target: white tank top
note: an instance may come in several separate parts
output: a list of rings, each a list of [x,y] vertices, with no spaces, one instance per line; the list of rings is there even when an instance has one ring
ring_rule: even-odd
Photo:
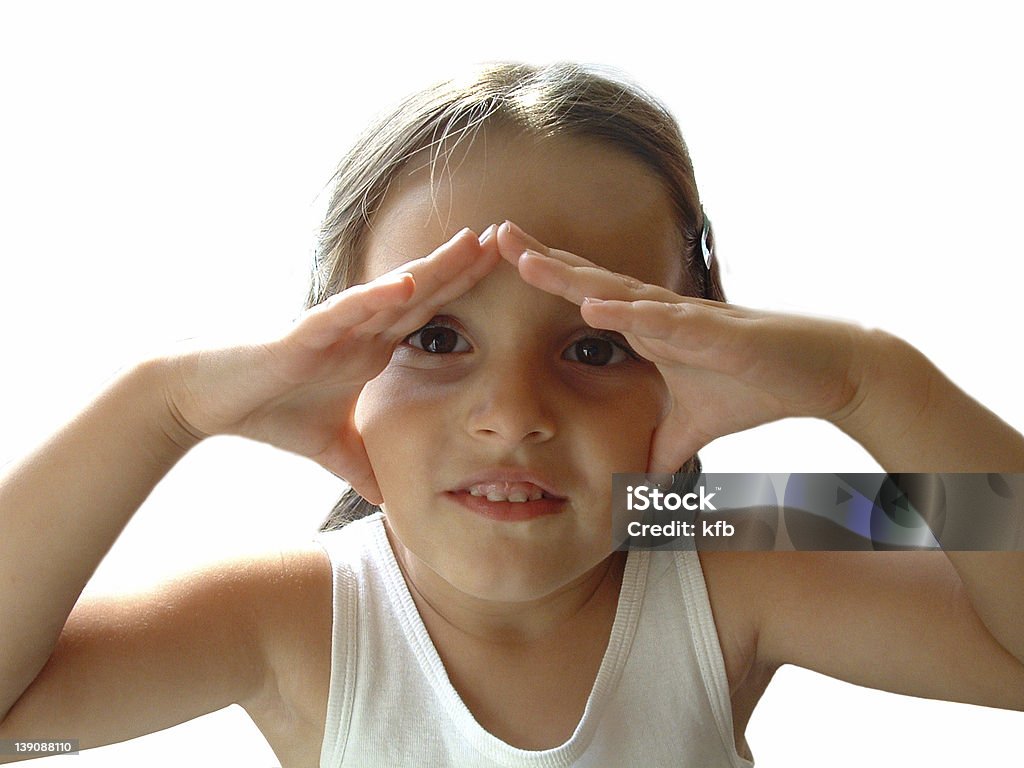
[[[629,552],[610,640],[580,722],[567,743],[537,752],[516,748],[489,733],[476,721],[451,684],[412,599],[388,541],[380,513],[318,536],[333,564],[334,604],[331,676],[321,768],[380,767],[535,768],[644,766],[749,767],[752,763],[736,754],[730,700],[724,665],[697,552]]]

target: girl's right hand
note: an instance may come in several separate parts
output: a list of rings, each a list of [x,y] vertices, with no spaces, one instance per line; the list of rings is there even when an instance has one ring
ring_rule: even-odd
[[[355,285],[305,312],[284,335],[264,343],[185,353],[172,358],[164,394],[176,425],[197,441],[213,434],[232,434],[250,438],[311,458],[347,481],[366,499],[377,504],[383,500],[354,420],[355,404],[364,385],[385,369],[397,344],[433,318],[439,308],[469,290],[502,259],[493,243],[494,226],[479,238],[466,228],[428,256],[407,263],[363,285]]]

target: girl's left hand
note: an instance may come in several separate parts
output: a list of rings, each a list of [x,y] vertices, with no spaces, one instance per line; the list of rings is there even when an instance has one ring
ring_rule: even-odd
[[[772,313],[686,296],[608,270],[577,255],[547,247],[507,223],[499,229],[498,241],[502,256],[515,265],[526,283],[580,305],[582,318],[593,327],[621,332],[636,352],[655,364],[667,384],[671,407],[653,435],[649,464],[650,472],[675,472],[698,450],[715,438],[787,417],[817,417],[840,423],[862,400],[862,387],[870,356],[870,334],[858,326],[821,318]]]

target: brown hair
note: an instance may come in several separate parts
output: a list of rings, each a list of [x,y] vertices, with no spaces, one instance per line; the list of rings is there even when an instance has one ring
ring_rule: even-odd
[[[462,141],[471,141],[483,125],[501,125],[538,138],[561,136],[599,140],[643,162],[661,181],[672,204],[683,249],[680,256],[693,286],[704,298],[725,301],[716,258],[706,267],[701,247],[701,233],[707,227],[706,243],[713,248],[713,234],[703,212],[689,154],[675,119],[659,101],[621,77],[568,62],[539,67],[516,63],[489,64],[467,77],[447,81],[407,97],[397,108],[367,129],[339,165],[331,180],[332,194],[319,235],[307,307],[311,307],[356,283],[362,270],[367,234],[391,183],[414,154],[429,150],[432,179],[436,168]],[[349,488],[320,528],[329,531],[378,509]],[[685,472],[701,471],[696,455],[684,467]]]

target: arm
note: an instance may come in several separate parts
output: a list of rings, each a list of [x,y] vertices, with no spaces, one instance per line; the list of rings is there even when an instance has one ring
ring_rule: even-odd
[[[348,289],[309,311],[281,337],[253,345],[190,352],[142,364],[122,376],[81,415],[3,478],[0,494],[0,735],[44,735],[48,725],[63,725],[86,745],[136,736],[238,701],[262,713],[280,707],[286,684],[268,684],[281,670],[274,660],[289,657],[274,650],[280,622],[274,606],[305,604],[287,595],[297,585],[274,574],[295,566],[289,558],[271,557],[266,563],[222,564],[158,591],[126,600],[88,601],[72,609],[96,566],[148,493],[190,446],[209,434],[235,434],[259,440],[313,459],[346,479],[367,498],[380,501],[380,493],[352,417],[362,386],[386,366],[394,347],[433,316],[437,308],[470,289],[500,261],[495,249],[484,250],[474,234],[465,229],[428,256],[411,262],[369,283]],[[308,552],[300,569],[324,573],[308,564]]]
[[[0,487],[0,540],[5,548],[0,563],[0,691],[0,737],[22,740],[45,739],[56,733],[79,739],[83,749],[158,730],[237,702],[252,706],[258,702],[270,669],[252,606],[267,577],[263,564],[227,563],[140,595],[76,602],[85,584],[128,520],[155,485],[196,440],[169,415],[162,393],[167,361],[150,361],[123,373],[79,416],[8,473]],[[206,630],[198,643],[195,626]],[[0,763],[21,758],[0,755]]]
[[[138,594],[84,599],[74,607],[43,667],[0,724],[0,737],[29,741],[53,738],[52,734],[79,739],[81,749],[102,746],[160,730],[237,703],[253,717],[276,750],[284,723],[274,723],[266,714],[281,710],[282,693],[276,683],[281,668],[295,668],[295,626],[314,631],[329,643],[330,571],[319,552],[296,549],[253,558],[215,563]],[[322,671],[319,655],[329,659],[329,649],[305,661],[311,669]],[[307,722],[286,724],[303,729]],[[0,756],[1,764],[16,756]],[[300,619],[293,613],[301,610],[305,615]]]
[[[0,614],[3,618],[3,630],[0,634],[0,721],[44,666],[82,589],[135,510],[158,482],[196,440],[169,418],[161,395],[159,362],[137,366],[118,378],[92,405],[24,461],[9,470],[0,484],[0,540],[3,544],[3,556],[0,560]]]
[[[718,553],[725,566],[759,575],[740,600],[755,612],[756,660],[773,668],[788,662],[853,683],[898,693],[1024,711],[1024,552],[806,552],[802,553]],[[1024,442],[1019,434],[948,381],[918,350],[889,334],[850,328],[854,360],[850,401],[830,419],[867,449],[888,472],[965,471],[1024,472]],[[970,509],[950,511],[970,515]]]
[[[890,471],[1024,471],[1022,436],[954,387],[915,349],[891,336],[833,320],[771,313],[679,295],[608,271],[578,256],[551,248],[505,225],[499,231],[499,246],[526,282],[580,305],[583,319],[591,326],[619,331],[639,353],[656,364],[670,392],[671,406],[652,438],[649,472],[675,472],[693,453],[717,437],[788,417],[812,417],[831,420],[860,442]],[[874,553],[846,552],[774,553],[704,553],[734,587],[730,604],[738,614],[742,647],[751,646],[755,668],[769,670],[790,662],[852,682],[899,692],[1024,710],[1024,553]]]
[[[1024,472],[1024,437],[953,384],[924,355],[901,339],[877,332],[863,334],[864,376],[852,404],[832,420],[835,424],[864,446],[888,472]],[[967,597],[983,623],[1002,646],[1024,665],[1024,552],[945,552],[960,578]],[[959,514],[970,514],[970,510],[954,510]]]

